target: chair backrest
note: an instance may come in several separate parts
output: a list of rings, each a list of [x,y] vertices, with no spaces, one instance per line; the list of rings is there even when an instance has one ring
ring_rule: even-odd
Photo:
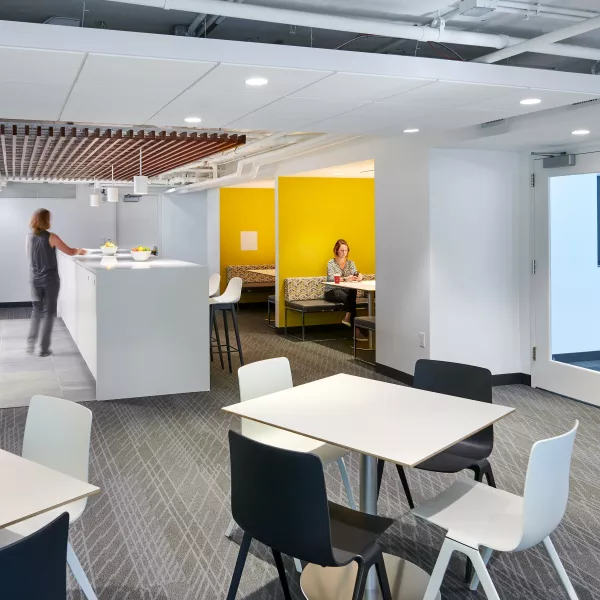
[[[233,277],[229,282],[223,294],[214,299],[219,303],[237,303],[240,299],[243,283],[242,279],[238,277]]]
[[[263,444],[229,430],[231,470],[231,502],[233,518],[240,528],[257,540],[276,550],[299,559],[323,566],[336,566],[331,545],[331,537],[328,504],[322,463],[319,457],[310,453],[297,452]]]
[[[483,402],[492,403],[492,376],[490,370],[480,367],[464,364],[435,360],[421,359],[416,362],[413,385],[414,388]],[[493,426],[490,426],[459,443],[477,444],[482,450],[482,458],[486,458],[491,452],[493,448]]]
[[[46,396],[36,395],[31,400],[27,416],[23,442],[22,456],[25,458],[83,481],[88,481],[89,459],[92,414],[90,410],[72,401]]]
[[[283,357],[259,361],[245,365],[238,369],[238,377],[241,402],[294,387],[289,360]],[[255,439],[261,439],[261,435],[267,436],[273,432],[273,427],[247,419],[241,419],[242,434]]]
[[[64,513],[56,519],[30,535],[0,549],[0,577],[1,597],[8,599],[24,599],[67,600],[66,560],[69,524],[69,513]]]
[[[523,499],[523,512],[522,535],[517,550],[523,550],[538,544],[546,537],[551,534],[560,523],[566,510],[569,492],[569,483],[571,459],[575,437],[579,424],[577,420],[574,427],[568,432],[559,436],[539,441],[534,444],[530,454]]]
[[[211,297],[218,293],[220,284],[221,276],[219,273],[213,273],[209,279],[209,297]]]

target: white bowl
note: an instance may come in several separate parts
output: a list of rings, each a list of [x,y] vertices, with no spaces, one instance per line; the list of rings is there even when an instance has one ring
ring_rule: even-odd
[[[111,247],[101,246],[101,251],[103,255],[110,256],[114,256],[119,248],[116,246]]]
[[[148,260],[151,255],[152,251],[131,251],[131,256],[132,256],[134,260],[142,262]]]

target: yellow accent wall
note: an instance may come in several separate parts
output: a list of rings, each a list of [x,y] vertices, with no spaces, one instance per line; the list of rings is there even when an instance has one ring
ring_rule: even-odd
[[[278,181],[278,201],[279,257],[277,266],[279,287],[279,327],[284,325],[284,278],[326,275],[327,263],[333,256],[333,247],[337,239],[344,238],[350,246],[350,257],[361,273],[375,273],[375,204],[374,179],[308,178],[280,177]],[[328,315],[311,315],[306,318],[306,323],[341,322],[340,314]],[[300,316],[291,312],[288,315],[288,324],[300,324]]]
[[[226,266],[231,265],[256,264],[275,264],[275,190],[260,188],[222,188],[220,194],[220,253],[221,275],[221,291],[226,288]],[[258,231],[258,249],[254,251],[242,251],[240,241],[242,231]]]

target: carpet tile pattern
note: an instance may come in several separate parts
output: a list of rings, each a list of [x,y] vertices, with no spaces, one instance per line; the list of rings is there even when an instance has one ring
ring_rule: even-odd
[[[101,600],[219,600],[225,597],[241,538],[238,530],[230,541],[223,534],[230,518],[227,430],[240,428],[237,419],[221,411],[221,407],[238,401],[237,377],[212,364],[212,390],[208,393],[167,396],[85,404],[94,412],[90,480],[101,487],[102,493],[90,501],[84,516],[71,528],[71,541]],[[600,427],[600,410],[525,386],[507,386],[494,389],[494,402],[515,407],[518,412],[496,426],[496,446],[491,459],[499,487],[522,494],[529,451],[535,440],[567,431],[577,418],[581,422],[573,459],[570,502],[564,521],[554,535],[555,544],[581,600],[600,598],[600,451],[597,440]],[[348,354],[322,344],[298,342],[275,334],[267,326],[263,315],[244,308],[239,314],[244,353],[247,363],[280,355],[289,357],[296,385],[341,372],[383,379],[368,366],[354,362]],[[387,464],[379,506],[380,513],[395,518],[395,523],[382,540],[386,551],[407,558],[431,572],[445,532],[411,517],[394,468]],[[541,547],[517,554],[493,555],[489,569],[503,600],[562,600],[566,597]],[[270,553],[254,542],[244,573],[238,598],[261,600],[283,599]],[[0,448],[19,453],[27,408],[0,409]],[[433,495],[462,475],[442,475],[411,470],[407,473],[416,503]],[[462,581],[464,566],[462,558],[454,557],[442,591],[444,600],[484,599],[483,592],[471,593]],[[343,503],[345,496],[336,464],[327,468],[326,479],[331,498]],[[353,453],[347,462],[353,487],[358,495],[359,457]],[[302,598],[292,560],[285,559],[294,598]],[[69,578],[69,600],[84,599],[75,582]],[[27,314],[17,311],[3,316],[25,319]]]

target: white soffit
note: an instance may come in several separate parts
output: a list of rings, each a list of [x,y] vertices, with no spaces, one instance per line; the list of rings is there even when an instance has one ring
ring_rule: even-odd
[[[453,129],[477,123],[563,106],[600,96],[600,77],[484,64],[294,47],[192,38],[0,21],[0,57],[4,64],[0,102],[0,118],[84,122],[92,124],[182,126],[187,115],[203,118],[199,127],[321,132],[396,134],[406,127]],[[266,86],[251,88],[244,83],[250,77],[264,77],[270,81]],[[519,101],[525,97],[540,97],[542,103],[524,108]]]
[[[349,178],[374,179],[375,165],[374,160],[366,160],[358,162],[335,166],[289,175],[289,177],[324,178],[338,178],[340,179]]]

